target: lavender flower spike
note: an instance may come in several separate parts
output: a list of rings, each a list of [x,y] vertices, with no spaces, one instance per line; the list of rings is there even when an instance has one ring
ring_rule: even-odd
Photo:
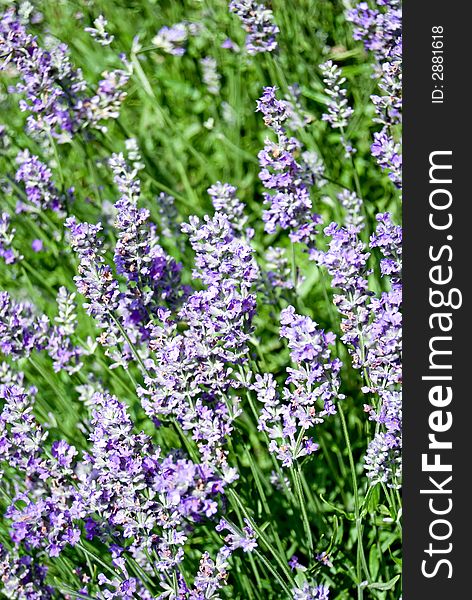
[[[229,5],[229,9],[239,17],[247,34],[246,39],[246,48],[249,54],[255,54],[261,52],[271,52],[277,48],[276,36],[279,32],[279,27],[275,24],[272,10],[254,0],[232,0]]]
[[[264,150],[260,151],[258,156],[261,169],[259,176],[265,187],[268,191],[264,193],[264,203],[270,207],[264,211],[265,231],[270,234],[276,233],[278,227],[290,231],[289,236],[292,241],[309,243],[312,238],[316,224],[320,222],[320,216],[312,212],[312,203],[306,181],[306,167],[295,160],[302,144],[295,138],[288,137],[284,124],[290,115],[285,101],[276,99],[276,87],[266,87],[263,94],[257,103],[257,110],[263,114],[265,124],[277,134],[277,142],[266,139]]]

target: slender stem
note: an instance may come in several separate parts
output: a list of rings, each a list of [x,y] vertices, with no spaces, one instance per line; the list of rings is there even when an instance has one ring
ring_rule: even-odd
[[[237,505],[246,519],[247,519],[251,527],[255,532],[257,537],[262,541],[270,553],[278,564],[290,583],[294,583],[292,575],[287,564],[275,551],[270,541],[262,530],[257,525],[236,493],[232,489],[228,489],[227,493],[230,501],[234,501]]]
[[[279,583],[284,590],[288,595],[288,597],[292,597],[293,594],[290,589],[284,581],[270,563],[261,552],[256,549],[255,548],[254,552],[258,558],[266,568]]]
[[[312,534],[309,520],[307,510],[306,511],[305,499],[301,481],[302,474],[300,465],[297,463],[295,467],[291,467],[292,477],[294,481],[295,490],[297,495],[299,507],[301,508],[302,518],[308,545],[310,562],[312,561],[314,553],[314,547]]]
[[[362,520],[360,514],[360,508],[358,487],[353,454],[345,417],[341,404],[338,404],[338,408],[341,420],[343,432],[347,448],[351,473],[354,499],[354,507],[356,527],[358,547],[357,550],[357,564],[358,586],[358,599],[362,600],[363,596],[363,591],[359,585],[361,582],[361,567],[363,568],[368,579],[370,578],[362,542]]]

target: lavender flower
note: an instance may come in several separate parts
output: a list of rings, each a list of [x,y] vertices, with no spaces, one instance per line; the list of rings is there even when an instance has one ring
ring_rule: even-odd
[[[255,309],[255,298],[250,289],[259,274],[250,248],[244,240],[236,236],[228,219],[218,212],[211,220],[207,215],[203,222],[192,216],[189,223],[182,226],[183,232],[190,234],[190,241],[196,254],[194,276],[202,281],[206,289],[192,293],[179,311],[177,321],[172,320],[169,313],[161,312],[162,326],[152,327],[150,346],[153,351],[153,360],[147,362],[150,375],[140,393],[143,406],[150,418],[173,415],[181,424],[184,429],[190,431],[197,443],[204,462],[221,467],[229,479],[234,479],[234,473],[226,464],[226,455],[223,449],[235,418],[240,414],[239,399],[234,393],[241,385],[231,374],[234,368],[247,362],[247,345],[252,329],[251,323]],[[180,323],[182,332],[177,331]]]
[[[28,303],[15,303],[7,292],[0,292],[0,349],[3,354],[7,356],[11,356],[14,360],[24,357],[28,357],[34,349],[41,350],[45,348],[49,327],[49,320],[45,315],[41,316],[36,316],[32,305]]]
[[[56,595],[55,591],[46,581],[47,573],[48,569],[31,556],[19,553],[16,549],[10,551],[2,544],[0,544],[0,577],[2,584],[2,591],[5,597],[14,600],[52,600]]]
[[[328,112],[322,115],[322,119],[330,123],[333,128],[338,128],[342,129],[346,128],[349,120],[353,113],[352,108],[348,106],[347,92],[343,85],[346,81],[341,73],[341,69],[330,60],[320,65],[320,67],[325,85],[325,93],[331,98],[327,106]]]
[[[207,191],[212,200],[212,203],[215,210],[225,215],[231,223],[234,228],[237,232],[242,232],[247,221],[247,218],[244,213],[245,209],[245,205],[236,197],[237,188],[227,183],[218,182],[211,186]]]
[[[25,97],[20,102],[21,110],[29,112],[27,122],[28,130],[36,135],[52,134],[60,142],[69,141],[75,132],[87,127],[102,127],[102,121],[111,118],[116,118],[124,95],[122,89],[128,78],[128,74],[119,70],[103,74],[104,79],[100,81],[96,93],[91,97],[87,97],[87,86],[80,70],[74,68],[70,62],[68,47],[64,44],[59,44],[49,50],[44,50],[38,43],[37,38],[28,33],[22,23],[17,19],[14,9],[9,9],[2,16],[0,23],[0,54],[2,58],[1,69],[12,63],[18,72],[22,81],[15,87],[16,91]]]
[[[135,138],[130,138],[125,140],[125,144],[127,153],[127,160],[131,163],[134,170],[139,171],[145,168],[145,164],[143,163],[138,143]]]
[[[380,94],[372,94],[371,99],[376,111],[377,116],[376,121],[382,124],[382,130],[374,135],[374,141],[371,150],[381,168],[387,170],[391,179],[397,187],[401,187],[401,150],[399,137],[396,127],[401,124],[402,114],[402,13],[400,0],[377,0],[375,9],[371,7],[365,2],[361,2],[347,12],[347,18],[354,24],[354,39],[362,40],[366,49],[374,54],[375,62],[375,71],[374,76],[378,78]]]
[[[295,131],[304,128],[311,120],[311,118],[302,106],[301,99],[301,92],[298,84],[288,86],[289,93],[285,95],[284,100],[286,104],[288,113],[287,125],[289,129]]]
[[[46,348],[49,355],[53,360],[53,366],[55,373],[64,370],[70,374],[78,371],[82,365],[80,358],[82,354],[82,349],[73,344],[71,338],[74,335],[77,323],[77,317],[75,311],[76,307],[74,302],[75,294],[68,292],[66,288],[62,286],[59,290],[57,297],[58,314],[55,318],[56,325],[51,330],[48,336],[47,344]]]
[[[30,154],[28,150],[20,152],[17,156],[16,160],[19,166],[15,176],[16,181],[24,184],[26,196],[29,203],[36,208],[43,210],[51,210],[59,212],[63,209],[64,204],[64,200],[55,185],[53,181],[51,169],[46,165],[40,161],[38,157]]]
[[[41,428],[32,414],[32,409],[34,398],[34,389],[28,394],[21,384],[0,385],[0,398],[5,402],[0,417],[0,462],[25,473],[26,476],[31,477],[38,474],[44,476],[47,472],[42,453],[43,443],[47,435]]]
[[[15,263],[22,259],[22,256],[12,247],[12,243],[15,237],[16,230],[10,226],[10,215],[4,211],[0,216],[0,256],[5,262],[8,265]]]
[[[117,273],[124,276],[130,284],[121,304],[126,314],[125,324],[149,320],[149,312],[155,313],[160,305],[165,302],[172,308],[177,307],[187,291],[180,284],[180,273],[181,267],[174,259],[167,255],[158,243],[154,228],[148,222],[150,212],[146,209],[138,209],[137,205],[140,194],[140,183],[136,176],[136,170],[130,170],[121,154],[112,156],[110,163],[121,198],[115,203],[116,215],[115,226],[119,234],[114,257]]]
[[[325,166],[320,156],[314,151],[306,151],[302,153],[301,158],[302,175],[303,179],[308,185],[315,186],[320,190],[327,182],[325,178]]]
[[[312,584],[307,581],[293,589],[293,600],[329,600],[329,590],[327,586],[323,585]]]
[[[207,88],[209,93],[214,95],[218,95],[220,91],[220,83],[221,77],[217,70],[217,63],[215,59],[211,57],[205,57],[199,61],[202,69],[202,75],[203,81]]]
[[[85,454],[85,463],[90,466],[80,485],[81,494],[87,499],[90,514],[94,514],[93,522],[88,523],[89,535],[110,536],[115,542],[130,540],[127,550],[138,561],[153,552],[158,557],[154,567],[162,573],[172,571],[183,559],[183,546],[195,523],[216,513],[218,509],[217,496],[223,492],[224,484],[209,467],[195,464],[176,453],[161,458],[161,450],[153,446],[149,437],[142,433],[134,434],[132,422],[123,403],[108,394],[95,394],[92,415],[91,451]]]
[[[267,248],[265,256],[266,256],[266,263],[267,275],[270,285],[275,288],[289,289],[293,289],[294,285],[291,276],[291,267],[286,256],[286,251],[284,248],[271,246]]]
[[[173,240],[173,244],[181,236],[180,225],[178,222],[178,213],[177,208],[175,205],[175,198],[168,194],[161,192],[157,198],[157,202],[160,216],[160,227],[161,235],[165,237]]]
[[[43,249],[43,241],[40,239],[34,239],[32,243],[31,242],[31,247],[34,252],[37,253],[41,252]]]
[[[129,79],[130,73],[126,70],[120,69],[116,69],[111,71],[105,71],[102,75],[103,79],[98,82],[96,93],[85,102],[86,110],[84,121],[87,126],[106,132],[107,128],[102,122],[118,118],[120,113],[121,106],[127,95],[124,89]]]
[[[333,285],[342,289],[342,293],[334,296],[334,301],[343,316],[341,326],[343,333],[342,340],[348,347],[355,368],[362,369],[364,376],[363,392],[377,398],[374,407],[366,404],[365,409],[371,419],[380,424],[384,428],[370,443],[366,457],[366,468],[373,483],[383,481],[392,487],[398,487],[401,476],[401,399],[399,389],[402,377],[401,360],[401,248],[402,234],[401,227],[394,225],[389,213],[377,214],[378,227],[370,240],[370,248],[379,248],[383,255],[380,263],[381,275],[390,278],[390,290],[376,297],[368,290],[368,274],[367,262],[370,255],[365,246],[358,238],[359,229],[350,225],[344,229],[332,223],[324,232],[333,237],[327,252],[312,252],[312,256],[321,264],[326,266],[333,279]]]
[[[89,314],[97,318],[101,327],[107,327],[111,325],[110,313],[118,308],[120,295],[117,282],[114,278],[110,268],[105,262],[103,243],[98,236],[102,224],[94,225],[87,223],[80,223],[73,217],[69,217],[66,221],[66,226],[70,231],[70,242],[73,249],[78,255],[80,261],[78,269],[78,274],[74,279],[79,290],[89,301],[84,306]]]
[[[364,228],[364,222],[365,218],[362,212],[362,201],[355,193],[348,190],[344,190],[337,195],[337,198],[345,211],[345,225],[348,227],[352,226],[358,228],[359,230]]]
[[[186,51],[185,45],[189,37],[197,35],[200,30],[200,26],[196,23],[192,23],[183,21],[170,27],[166,26],[162,27],[154,37],[152,43],[158,48],[169,54],[176,56],[182,56]]]
[[[290,467],[296,459],[312,454],[320,447],[304,433],[324,421],[325,417],[336,412],[334,401],[345,397],[339,393],[339,374],[342,364],[339,359],[332,359],[329,347],[335,341],[335,335],[316,329],[317,324],[309,318],[297,315],[291,306],[281,312],[281,336],[286,338],[291,352],[291,359],[297,368],[287,367],[288,376],[281,397],[278,392],[276,382],[271,374],[257,375],[253,387],[264,407],[260,415],[258,429],[266,431],[271,441],[268,449],[275,454],[284,467]],[[293,390],[288,386],[293,383]],[[321,409],[316,405],[321,402]]]
[[[226,546],[219,550],[214,562],[210,557],[209,552],[204,552],[201,557],[198,572],[194,581],[194,586],[190,593],[190,600],[196,600],[206,599],[213,600],[217,600],[219,596],[217,591],[225,585],[228,574],[228,559],[231,554],[231,550]]]
[[[109,34],[106,29],[108,24],[107,20],[105,19],[103,15],[100,15],[93,21],[94,27],[87,27],[83,30],[90,34],[92,38],[96,40],[100,45],[105,46],[110,45],[114,39],[114,36]]]
[[[246,49],[249,54],[255,54],[261,52],[271,52],[277,48],[277,44],[276,37],[279,32],[279,28],[275,23],[272,10],[254,0],[231,0],[229,7],[230,11],[237,15],[240,19],[244,28],[247,33],[246,38]]]
[[[2,438],[0,460],[7,461],[9,466],[24,472],[26,492],[17,492],[5,515],[11,522],[11,538],[16,544],[23,543],[27,549],[43,547],[50,556],[57,556],[67,544],[75,545],[80,537],[80,531],[73,522],[84,517],[84,512],[82,500],[68,480],[72,472],[71,463],[77,451],[64,441],[52,443],[51,458],[45,456],[43,446],[46,435],[31,414],[34,396],[26,393],[20,386],[2,387],[1,396],[6,400],[0,419],[0,430]]]
[[[372,154],[377,160],[382,169],[388,169],[390,178],[397,186],[401,187],[402,167],[402,157],[400,144],[394,140],[392,136],[388,134],[388,130],[385,128],[379,132],[374,134],[374,141],[371,147]]]
[[[263,219],[265,223],[265,231],[270,234],[275,233],[278,227],[290,230],[289,237],[294,242],[309,242],[314,232],[315,225],[320,222],[320,216],[311,212],[312,204],[307,186],[304,180],[304,170],[295,158],[300,148],[300,143],[294,138],[287,137],[284,123],[288,117],[287,107],[284,101],[277,100],[274,87],[267,87],[257,104],[257,110],[263,114],[265,124],[271,128],[277,134],[278,140],[276,144],[267,139],[264,148],[259,154],[259,162],[261,167],[260,178],[266,189],[274,192],[264,192],[264,201],[270,208],[263,213]]]
[[[244,522],[245,524],[242,530],[240,530],[232,524],[222,518],[216,528],[217,532],[228,530],[229,534],[225,537],[225,541],[229,548],[232,552],[239,548],[246,552],[252,552],[257,547],[256,534],[248,519],[244,518]]]

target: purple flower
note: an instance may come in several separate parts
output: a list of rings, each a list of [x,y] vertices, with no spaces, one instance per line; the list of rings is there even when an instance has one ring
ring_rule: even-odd
[[[42,251],[43,247],[43,243],[42,240],[38,239],[34,239],[31,245],[33,251],[37,253]]]
[[[93,21],[94,27],[87,27],[83,30],[90,34],[92,38],[96,40],[100,45],[105,46],[110,45],[115,37],[109,34],[106,29],[108,23],[102,14],[100,15]]]
[[[278,227],[289,231],[290,239],[294,242],[310,242],[313,235],[316,224],[322,221],[320,216],[312,213],[312,204],[308,188],[306,184],[306,168],[298,163],[295,157],[300,148],[300,143],[294,138],[287,137],[284,123],[288,117],[286,102],[277,99],[275,93],[276,87],[266,87],[262,96],[257,103],[257,110],[263,114],[265,124],[271,128],[277,135],[278,140],[275,144],[267,138],[264,149],[260,151],[258,156],[261,169],[259,176],[264,186],[268,191],[264,193],[264,203],[270,208],[262,213],[266,232],[272,234],[276,232]]]
[[[7,212],[0,213],[0,256],[5,262],[8,265],[12,264],[22,259],[22,256],[13,248],[11,246],[15,236],[16,230],[10,226],[10,216]]]
[[[371,147],[372,154],[377,160],[381,167],[388,170],[390,179],[399,187],[401,186],[402,172],[402,158],[400,144],[394,141],[393,137],[388,132],[388,128],[384,128],[379,132],[374,134],[374,141]]]
[[[277,48],[277,44],[276,37],[279,32],[279,27],[275,24],[273,11],[264,5],[254,0],[232,0],[229,4],[229,9],[240,18],[244,29],[247,33],[246,38],[246,49],[249,54],[255,54],[261,52],[271,52]]]
[[[64,200],[52,180],[52,173],[49,167],[40,161],[38,157],[30,154],[28,150],[19,153],[16,159],[19,166],[15,176],[16,181],[24,184],[27,199],[32,206],[44,210],[49,209],[59,213],[63,208]]]
[[[215,59],[211,57],[205,57],[200,60],[200,65],[202,69],[202,76],[203,82],[206,86],[209,93],[214,95],[218,95],[220,91],[220,83],[221,77],[217,69],[217,63]]]
[[[376,296],[368,289],[368,271],[367,264],[370,253],[358,237],[359,229],[352,226],[342,228],[334,223],[324,230],[332,239],[326,252],[312,251],[311,255],[320,264],[325,266],[332,277],[332,284],[342,290],[334,296],[334,301],[342,316],[341,328],[343,332],[342,340],[347,346],[355,368],[362,370],[364,377],[363,392],[375,396],[374,407],[367,405],[366,410],[370,418],[380,424],[382,429],[370,443],[366,457],[366,468],[373,483],[384,481],[391,487],[399,487],[401,479],[400,449],[401,445],[401,389],[402,373],[401,360],[402,338],[402,319],[401,252],[402,232],[401,227],[394,224],[389,213],[379,213],[376,218],[378,224],[375,232],[370,239],[370,248],[379,248],[383,256],[380,262],[381,276],[389,278],[390,289]]]
[[[244,518],[245,525],[242,530],[231,524],[225,519],[221,519],[215,530],[219,532],[226,530],[230,532],[224,539],[229,548],[232,552],[237,549],[241,549],[245,552],[252,552],[257,547],[256,534],[248,519]]]
[[[205,288],[189,296],[174,320],[169,312],[161,311],[162,326],[151,327],[150,347],[154,355],[147,363],[149,375],[139,393],[146,413],[152,418],[171,415],[179,421],[184,429],[190,431],[197,443],[204,462],[224,469],[230,479],[234,479],[234,473],[226,464],[226,453],[222,450],[232,429],[232,422],[239,414],[239,396],[230,392],[241,387],[241,383],[231,374],[234,369],[247,362],[249,352],[247,343],[252,331],[252,320],[255,310],[255,297],[251,289],[259,275],[252,250],[244,239],[237,237],[230,222],[224,214],[217,212],[213,218],[206,216],[202,222],[196,217],[191,217],[189,223],[182,226],[183,231],[189,235],[195,258],[194,278],[201,280]]]
[[[345,217],[344,221],[346,228],[351,226],[356,227],[360,230],[364,228],[364,222],[365,218],[362,211],[362,201],[355,193],[348,190],[344,190],[337,195],[337,199],[338,199],[345,212]]]
[[[216,598],[215,593],[225,585],[228,574],[227,570],[229,566],[228,559],[231,555],[231,551],[227,546],[223,546],[218,552],[214,561],[210,557],[209,552],[204,552],[201,557],[198,571],[194,580],[194,586],[190,593],[189,599],[193,600],[201,600],[207,598]]]
[[[88,535],[99,535],[104,539],[109,535],[115,545],[119,541],[126,546],[126,551],[135,556],[154,551],[157,557],[155,568],[163,573],[173,569],[183,560],[183,546],[192,531],[192,525],[210,517],[218,511],[218,497],[223,491],[224,484],[210,467],[194,463],[177,452],[162,457],[160,448],[154,446],[149,437],[142,432],[138,434],[133,433],[133,424],[124,405],[113,396],[98,393],[93,397],[91,447],[84,457],[86,468],[80,486],[80,494],[87,499],[88,513],[94,515],[94,523],[88,523]],[[117,564],[122,559],[114,557]]]
[[[354,26],[354,38],[363,41],[366,49],[373,53],[375,60],[374,75],[378,78],[380,94],[372,94],[371,99],[376,111],[376,122],[382,124],[382,130],[374,134],[374,141],[371,150],[381,168],[387,170],[391,179],[397,187],[401,187],[401,170],[402,162],[400,141],[396,126],[401,125],[402,115],[402,13],[400,0],[377,0],[375,9],[371,7],[365,2],[360,2],[352,9],[347,12],[347,16]]]
[[[244,213],[245,209],[245,205],[236,197],[237,188],[227,183],[222,183],[218,181],[218,182],[210,187],[207,191],[212,200],[212,203],[215,211],[226,215],[231,224],[237,232],[242,232],[247,221],[247,218]]]
[[[329,600],[329,590],[327,586],[323,585],[312,584],[306,581],[302,584],[301,584],[292,590],[293,594],[293,600]]]
[[[23,553],[20,555],[16,548],[9,550],[2,544],[0,544],[0,569],[2,585],[2,590],[6,597],[28,600],[51,600],[57,596],[56,592],[46,581],[48,569],[38,561],[37,555],[34,557]]]
[[[36,316],[32,305],[27,303],[15,303],[7,292],[0,292],[0,349],[6,356],[10,356],[15,360],[24,357],[28,357],[34,349],[41,350],[45,348],[49,326],[49,320],[45,315],[41,316]]]
[[[117,117],[120,105],[125,96],[121,89],[128,80],[129,75],[123,71],[118,70],[103,74],[104,79],[99,82],[97,92],[89,98],[87,94],[87,85],[80,70],[74,68],[69,59],[69,50],[66,44],[60,43],[48,50],[43,49],[39,44],[37,38],[27,32],[23,24],[18,20],[14,9],[9,9],[1,16],[0,27],[0,53],[2,57],[0,64],[1,70],[12,62],[22,80],[14,89],[24,97],[20,101],[20,109],[30,113],[27,120],[28,130],[36,135],[46,136],[50,133],[60,142],[69,141],[74,133],[86,127],[100,127],[103,120]]]
[[[169,54],[176,56],[182,56],[186,51],[186,47],[185,45],[189,37],[197,35],[200,31],[200,27],[198,23],[180,22],[170,27],[166,26],[162,27],[154,37],[152,41],[154,45]]]
[[[322,423],[327,416],[337,412],[333,401],[345,398],[339,391],[340,382],[339,375],[342,364],[339,359],[332,359],[329,347],[334,343],[335,336],[317,329],[317,324],[308,317],[297,315],[293,307],[289,306],[281,312],[281,337],[287,338],[291,359],[297,368],[287,367],[288,376],[281,395],[278,391],[276,382],[271,374],[257,375],[252,388],[256,391],[258,398],[264,405],[259,418],[258,428],[266,432],[271,440],[269,450],[276,455],[284,467],[290,467],[294,461],[317,451],[320,446],[305,434],[316,425]]]

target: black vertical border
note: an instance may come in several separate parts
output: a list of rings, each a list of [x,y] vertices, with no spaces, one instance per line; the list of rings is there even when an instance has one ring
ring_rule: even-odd
[[[471,304],[469,290],[472,286],[472,233],[471,204],[472,148],[470,99],[468,89],[471,77],[472,8],[469,2],[431,0],[422,2],[411,0],[403,4],[404,41],[403,56],[404,90],[403,169],[404,191],[404,456],[404,600],[440,600],[472,597],[470,582],[471,573],[470,550],[472,539],[471,511],[472,503],[472,329],[470,317]],[[421,565],[430,542],[429,525],[436,518],[428,508],[428,496],[420,494],[420,489],[431,488],[427,474],[421,470],[421,455],[427,451],[428,437],[428,416],[433,409],[428,401],[428,392],[431,382],[422,381],[422,376],[426,374],[429,360],[428,341],[432,334],[427,320],[432,311],[428,302],[430,261],[428,255],[430,244],[439,248],[447,234],[434,231],[429,225],[429,154],[436,150],[452,150],[453,195],[451,236],[453,279],[451,285],[462,289],[463,303],[462,309],[451,311],[454,320],[452,349],[453,400],[449,408],[453,414],[453,428],[442,438],[453,440],[452,451],[442,453],[444,460],[449,456],[452,461],[452,512],[447,516],[453,527],[451,538],[443,542],[434,542],[438,548],[446,548],[449,541],[453,545],[451,553],[433,556],[450,560],[453,570],[451,579],[445,565],[440,567],[436,576],[428,579],[421,573]],[[435,84],[432,79],[432,29],[435,25],[444,27],[444,104],[431,103],[431,93]],[[444,474],[438,473],[438,480],[444,479]],[[434,558],[429,561],[429,569],[434,563]]]

